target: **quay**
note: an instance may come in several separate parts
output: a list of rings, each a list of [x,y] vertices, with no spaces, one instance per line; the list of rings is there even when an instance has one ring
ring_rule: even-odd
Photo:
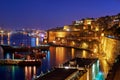
[[[28,47],[16,46],[2,45],[0,45],[0,59],[14,59],[16,54],[16,53],[21,57],[22,52],[23,53],[26,53],[26,55],[30,55],[32,53],[35,53],[35,51],[39,51],[37,52],[44,51],[48,51],[49,49],[49,45],[44,45],[33,47]],[[44,55],[42,55],[40,56],[44,57]],[[32,54],[34,55],[36,54]],[[20,54],[19,55],[19,53],[20,53]]]
[[[45,45],[34,47],[28,47],[14,46],[4,45],[0,45],[0,55],[1,53],[0,58],[0,65],[12,65],[27,66],[34,66],[35,65],[36,66],[41,65],[41,60],[39,59],[45,57],[45,54],[35,53],[31,54],[30,55],[30,51],[32,53],[32,51],[37,50],[41,51],[44,50],[49,50],[49,45]],[[25,53],[23,52],[28,52],[25,54],[21,54],[22,52]],[[19,53],[20,51],[21,53]]]
[[[51,46],[47,45],[42,45],[34,47],[28,46],[16,46],[4,45],[0,45],[0,48],[3,49],[4,52],[27,52],[31,51],[35,49],[39,49],[44,51],[45,50],[49,50],[49,47]]]
[[[26,60],[14,59],[15,60],[9,59],[1,59],[0,61],[0,65],[12,65],[25,66],[37,66],[41,65],[41,61],[39,60]]]

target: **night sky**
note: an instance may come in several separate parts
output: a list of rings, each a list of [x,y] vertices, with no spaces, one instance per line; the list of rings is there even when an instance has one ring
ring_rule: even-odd
[[[72,23],[72,21],[77,20],[79,20],[83,18],[89,18],[87,17],[94,18],[109,15],[115,15],[119,13],[120,13],[120,0],[0,0],[0,27],[4,27],[6,29],[20,29],[24,28],[39,29],[48,29],[56,27],[63,27],[64,25],[68,25]]]

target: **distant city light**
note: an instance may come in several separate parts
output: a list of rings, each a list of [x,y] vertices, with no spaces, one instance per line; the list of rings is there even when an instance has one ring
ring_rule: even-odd
[[[44,37],[44,34],[41,34],[41,37]]]
[[[104,34],[104,33],[102,33],[101,35],[103,38]]]
[[[53,43],[56,43],[56,41],[53,41]]]
[[[67,66],[63,67],[66,69],[69,69],[69,67]]]
[[[70,31],[70,29],[65,29],[68,31]]]

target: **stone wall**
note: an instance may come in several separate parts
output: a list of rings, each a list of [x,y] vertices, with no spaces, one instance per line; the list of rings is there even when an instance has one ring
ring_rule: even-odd
[[[105,57],[105,58],[108,62],[113,63],[117,55],[120,55],[120,41],[119,40],[106,37],[102,37],[101,39],[100,50],[100,54]]]

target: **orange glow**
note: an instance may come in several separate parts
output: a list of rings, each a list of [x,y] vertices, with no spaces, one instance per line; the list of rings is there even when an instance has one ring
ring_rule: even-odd
[[[62,63],[64,60],[65,48],[61,47],[56,47],[56,61],[60,63],[58,64],[62,64]]]
[[[66,33],[62,32],[57,32],[56,35],[56,37],[65,37]]]
[[[56,43],[56,41],[53,41],[53,43]]]
[[[97,49],[94,49],[94,53],[97,53]]]
[[[47,40],[45,40],[44,43],[47,43]]]
[[[33,74],[36,75],[36,66],[34,66],[33,69]]]
[[[104,52],[106,56],[105,56],[107,60],[111,63],[114,61],[115,55],[113,54],[116,50],[115,48],[116,44],[116,41],[112,39],[104,38],[103,45],[102,43],[103,47],[102,47]],[[109,43],[109,47],[108,45]]]
[[[75,46],[75,41],[72,41],[71,44],[71,46]]]
[[[101,35],[103,38],[104,34],[104,33],[102,33]]]
[[[36,46],[40,45],[39,44],[39,38],[37,36],[36,41]]]
[[[99,31],[99,28],[97,27],[96,26],[95,31]]]
[[[88,44],[84,42],[83,44],[82,42],[82,47],[81,48],[87,49],[88,48]]]
[[[25,66],[25,80],[31,80],[33,76],[34,78],[36,75],[36,66],[30,67],[32,66]]]
[[[110,65],[112,65],[116,56],[115,52],[116,53],[118,52],[116,51],[120,51],[116,49],[118,49],[117,43],[115,39],[111,39],[106,37],[102,37],[101,46],[102,57],[103,56],[105,57],[101,59],[102,67],[102,69],[104,73],[105,77],[106,77],[108,72],[110,68]]]
[[[87,56],[87,52],[84,50],[83,49],[82,56],[84,58],[88,57]]]
[[[25,75],[26,77],[28,73],[27,66],[25,66]]]
[[[76,49],[72,48],[72,58],[74,58],[75,54],[75,50]]]

